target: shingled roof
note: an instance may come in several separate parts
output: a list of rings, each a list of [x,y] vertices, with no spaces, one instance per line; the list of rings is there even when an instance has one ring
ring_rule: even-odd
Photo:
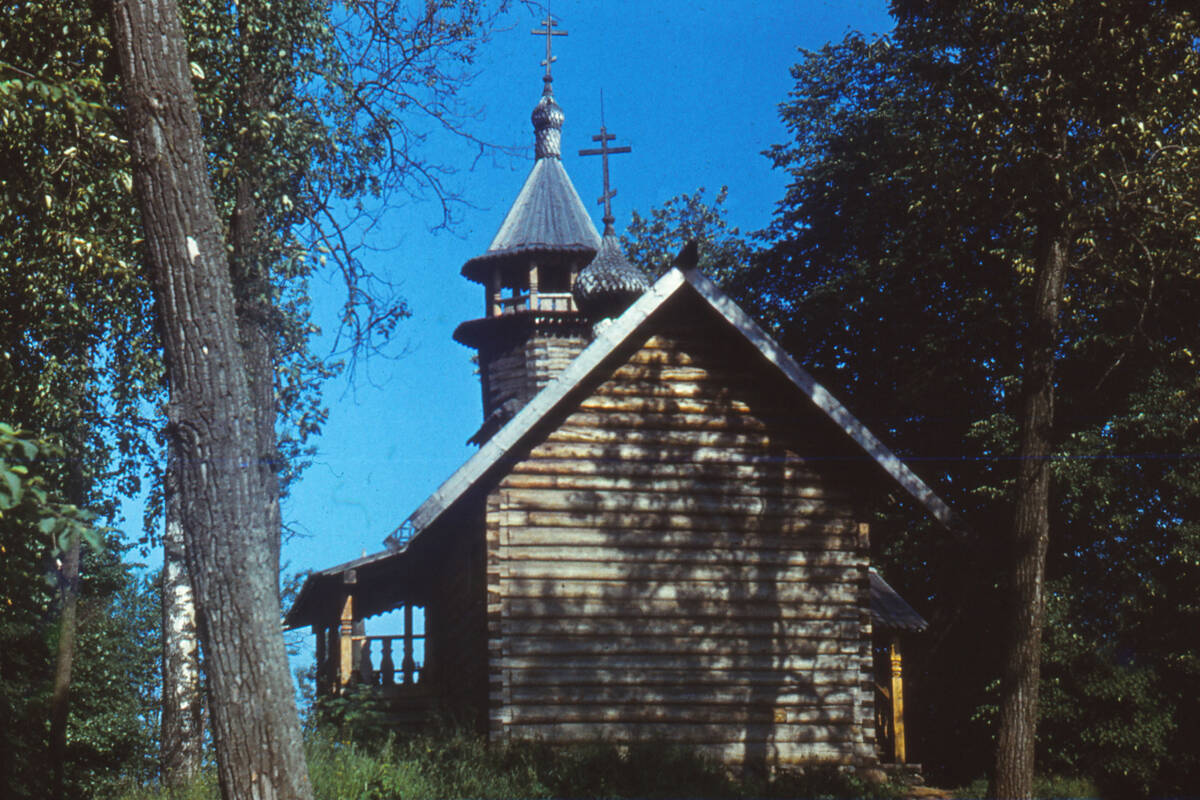
[[[540,158],[535,164],[517,198],[485,253],[466,262],[462,270],[464,276],[478,282],[483,278],[480,268],[488,261],[513,255],[543,252],[550,253],[582,253],[586,262],[600,249],[601,238],[563,166],[559,158]]]
[[[924,631],[928,626],[928,622],[923,618],[873,569],[870,569],[870,599],[873,624],[878,627],[893,630],[916,632]]]
[[[486,280],[485,265],[493,260],[517,255],[582,253],[581,262],[588,262],[601,247],[601,238],[560,160],[560,130],[565,118],[553,97],[548,74],[545,90],[531,117],[535,132],[535,164],[486,252],[466,262],[461,272],[464,276],[477,282]]]

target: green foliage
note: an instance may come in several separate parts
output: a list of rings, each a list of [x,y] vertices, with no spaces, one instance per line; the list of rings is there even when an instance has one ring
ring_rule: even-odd
[[[1040,775],[1035,777],[1034,786],[1034,796],[1043,800],[1078,800],[1082,798],[1092,798],[1101,796],[1094,783],[1086,779],[1054,775]],[[985,800],[990,797],[987,778],[980,778],[954,792],[954,796],[963,800]]]
[[[699,246],[698,268],[712,279],[724,284],[742,273],[750,261],[753,251],[736,227],[728,226],[724,204],[729,190],[723,186],[709,204],[705,199],[705,190],[702,186],[693,194],[678,195],[659,207],[651,209],[649,217],[644,217],[636,211],[632,212],[629,226],[621,238],[622,245],[629,259],[656,278],[672,267],[676,255],[692,240]]]
[[[900,787],[871,784],[832,766],[783,773],[770,779],[734,777],[727,769],[679,745],[651,742],[623,745],[601,742],[552,747],[541,742],[516,742],[505,745],[489,745],[478,735],[448,728],[444,733],[400,738],[393,735],[370,745],[324,731],[309,731],[305,751],[317,800],[397,800],[405,798],[686,797],[741,798],[751,797],[882,798],[902,796]],[[172,795],[145,783],[116,794],[120,800],[215,800],[219,795],[212,772],[205,772],[190,786]]]
[[[959,782],[988,769],[994,743],[987,722],[1005,612],[996,565],[1009,562],[1003,531],[1011,521],[1025,323],[1038,255],[1049,229],[1066,231],[1070,262],[1058,354],[1049,576],[1056,588],[1055,627],[1043,642],[1047,665],[1042,756],[1056,769],[1081,771],[1107,792],[1185,791],[1198,783],[1196,682],[1200,648],[1197,616],[1200,406],[1199,331],[1193,319],[1200,300],[1199,129],[1193,109],[1200,92],[1200,24],[1187,4],[1089,0],[971,3],[894,2],[898,25],[892,37],[869,40],[857,34],[804,56],[793,69],[796,87],[780,110],[791,137],[768,154],[789,175],[789,188],[767,233],[766,246],[730,284],[740,302],[775,329],[782,343],[922,474],[969,521],[965,532],[939,532],[900,506],[882,505],[872,528],[874,555],[900,590],[932,622],[932,632],[909,647],[911,753],[939,778]]]
[[[110,535],[101,550],[85,550],[82,569],[71,714],[68,722],[66,787],[72,796],[102,796],[129,779],[145,780],[156,768],[157,704],[156,675],[160,650],[158,596],[153,582],[135,577],[132,567],[122,562],[125,547]],[[57,577],[49,543],[19,530],[8,516],[0,524],[0,578],[4,593],[0,598],[0,717],[7,722],[0,729],[0,768],[5,776],[6,798],[40,798],[47,795],[50,770],[47,764],[49,695],[58,630],[55,624]]]
[[[786,773],[770,780],[758,779],[735,780],[722,766],[704,758],[684,746],[655,742],[624,744],[601,742],[556,747],[539,742],[516,742],[504,745],[487,745],[481,737],[459,731],[439,735],[390,740],[373,746],[328,737],[318,732],[310,737],[308,759],[317,797],[371,800],[404,797],[452,798],[463,797],[894,797],[892,788],[867,784],[834,768],[814,768],[805,773]]]

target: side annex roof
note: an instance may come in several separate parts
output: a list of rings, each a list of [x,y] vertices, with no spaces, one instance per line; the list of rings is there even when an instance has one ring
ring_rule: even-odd
[[[391,550],[407,549],[407,544],[435,523],[452,506],[520,446],[542,419],[551,413],[619,347],[638,332],[656,310],[680,292],[693,291],[760,352],[891,477],[939,521],[949,527],[954,525],[955,514],[932,490],[784,350],[726,294],[697,270],[682,271],[675,267],[660,278],[626,312],[599,331],[593,342],[549,385],[538,394],[435,491],[431,494],[385,542]],[[398,536],[403,530],[407,535],[403,540]]]

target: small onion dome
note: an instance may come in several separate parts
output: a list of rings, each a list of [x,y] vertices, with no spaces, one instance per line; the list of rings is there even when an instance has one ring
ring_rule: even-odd
[[[531,114],[531,119],[535,132],[535,155],[537,159],[548,158],[559,158],[561,154],[561,129],[565,120],[565,115],[553,96],[547,90]]]
[[[622,251],[617,237],[610,233],[603,236],[599,253],[579,275],[573,289],[573,294],[579,308],[594,321],[618,316],[650,287],[651,282],[642,270],[628,261]]]

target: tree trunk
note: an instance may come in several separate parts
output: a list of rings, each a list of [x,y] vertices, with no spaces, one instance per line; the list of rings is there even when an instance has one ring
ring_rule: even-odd
[[[278,330],[269,265],[272,255],[256,197],[262,186],[262,139],[257,117],[268,109],[266,79],[257,65],[264,52],[275,52],[278,43],[265,39],[270,34],[251,35],[247,30],[254,22],[246,17],[254,13],[254,2],[243,2],[238,9],[242,59],[238,97],[237,180],[234,209],[230,223],[230,267],[236,305],[238,328],[255,417],[255,431],[259,470],[272,502],[268,509],[273,529],[278,532],[282,527],[279,493],[280,458],[276,428],[278,409],[275,380],[275,337]],[[277,535],[273,560],[278,576],[279,540]]]
[[[276,571],[271,564],[279,531],[270,529],[270,499],[259,468],[255,420],[242,350],[239,342],[230,273],[208,177],[186,49],[175,0],[115,0],[114,31],[121,62],[137,191],[163,332],[165,354],[173,399],[169,431],[179,457],[183,525],[188,565],[199,613],[220,786],[224,798],[311,798],[281,627]]]
[[[66,762],[66,736],[69,717],[69,699],[77,625],[77,611],[79,591],[81,547],[81,536],[73,532],[66,550],[61,556],[61,565],[59,571],[61,608],[55,672],[51,696],[49,753],[52,778],[51,796],[56,800],[64,798],[64,782]]]
[[[1040,226],[1034,300],[1025,348],[1018,471],[1012,536],[1011,589],[1009,593],[1008,636],[1001,673],[999,722],[993,796],[1004,800],[1032,798],[1044,601],[1044,575],[1049,536],[1049,508],[1051,437],[1054,420],[1055,352],[1059,336],[1059,314],[1068,263],[1068,240],[1063,223],[1057,221]]]
[[[161,579],[162,615],[162,698],[161,741],[162,781],[170,789],[180,789],[189,784],[199,772],[202,758],[203,713],[200,678],[199,649],[194,599],[187,571],[179,480],[179,459],[170,444],[164,482],[164,560]]]

